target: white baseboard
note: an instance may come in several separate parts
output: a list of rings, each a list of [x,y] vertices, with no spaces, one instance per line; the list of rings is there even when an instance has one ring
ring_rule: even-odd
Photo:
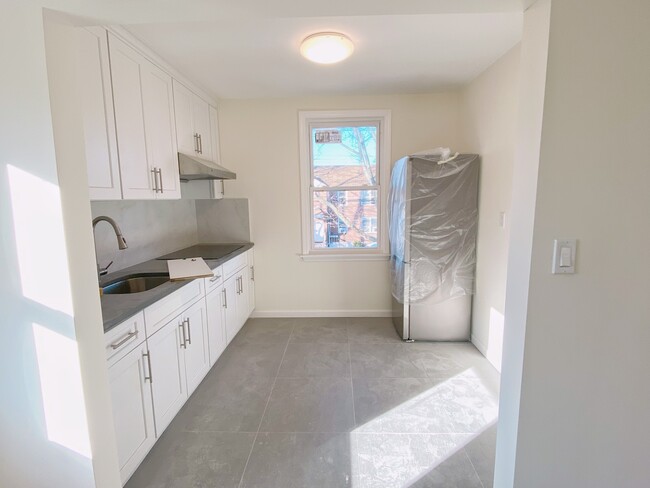
[[[487,347],[473,334],[472,334],[470,339],[471,341],[475,346],[483,355],[487,357]]]
[[[392,317],[392,310],[255,310],[250,317],[255,318],[285,318],[318,317]]]

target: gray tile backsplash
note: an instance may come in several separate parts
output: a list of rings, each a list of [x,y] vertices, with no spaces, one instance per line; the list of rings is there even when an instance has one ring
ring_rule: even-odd
[[[246,199],[200,200],[183,199],[164,201],[135,201],[131,200],[109,201],[91,201],[92,216],[106,215],[115,219],[121,229],[129,247],[124,251],[119,251],[112,228],[106,222],[100,222],[96,228],[96,250],[100,265],[105,266],[110,260],[114,262],[109,271],[113,272],[201,242],[249,242],[250,238],[248,203]]]
[[[122,251],[118,250],[117,243],[112,228],[106,222],[100,222],[96,228],[96,251],[100,264],[104,266],[111,261],[115,261],[108,272],[125,268],[179,249],[196,244],[198,240],[195,202],[191,200],[149,201],[137,201],[122,200],[118,201],[99,201],[91,202],[92,216],[106,215],[115,219],[122,231],[129,248]]]
[[[249,217],[249,201],[245,198],[228,198],[220,200],[196,200],[196,209],[198,236],[200,242],[249,242],[251,239]]]

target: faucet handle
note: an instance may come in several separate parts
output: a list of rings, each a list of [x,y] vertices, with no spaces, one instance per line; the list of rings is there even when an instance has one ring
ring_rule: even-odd
[[[102,276],[106,275],[108,273],[108,269],[113,263],[113,261],[110,261],[104,268],[100,268],[99,271],[99,275]]]

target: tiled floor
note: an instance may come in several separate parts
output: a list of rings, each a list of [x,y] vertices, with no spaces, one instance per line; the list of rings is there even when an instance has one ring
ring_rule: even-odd
[[[126,488],[288,488],[349,487],[360,488],[453,487],[491,488],[496,428],[498,375],[481,354],[469,343],[403,343],[397,336],[389,319],[250,319],[160,439],[129,482]]]

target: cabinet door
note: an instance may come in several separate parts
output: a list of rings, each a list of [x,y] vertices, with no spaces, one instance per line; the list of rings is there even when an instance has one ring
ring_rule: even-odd
[[[186,346],[184,352],[185,369],[187,386],[188,397],[192,393],[210,369],[210,363],[208,349],[208,337],[207,318],[205,300],[201,299],[191,307],[187,311],[183,313],[183,323],[186,330]]]
[[[212,156],[212,160],[220,165],[220,146],[219,131],[218,112],[215,107],[209,106],[210,123],[210,127]]]
[[[210,362],[210,366],[213,366],[224,350],[227,344],[226,336],[224,312],[224,289],[222,286],[210,292],[206,297],[208,333],[208,346]]]
[[[177,199],[181,197],[173,102],[172,79],[169,75],[145,59],[141,67],[142,77],[142,88],[145,129],[149,166],[160,171],[159,192],[155,193],[157,199]]]
[[[144,343],[114,363],[109,368],[109,377],[113,415],[121,476],[124,485],[154,444],[155,438],[152,397],[149,366],[146,358],[147,350]]]
[[[250,249],[247,253],[248,261],[248,290],[249,301],[248,316],[250,316],[253,311],[255,307],[255,273],[254,250]]]
[[[187,399],[187,393],[184,358],[183,350],[180,345],[184,343],[182,336],[182,323],[181,318],[177,317],[151,336],[148,340],[151,364],[152,388],[156,437],[160,436]]]
[[[147,61],[135,51],[113,35],[109,34],[109,47],[111,66],[111,72],[119,162],[121,175],[122,191],[124,199],[154,199],[155,195],[153,191],[153,176],[148,159],[147,146],[145,134],[145,116],[143,106],[143,100],[141,68]]]
[[[244,325],[249,316],[249,290],[248,267],[245,267],[236,275],[239,283],[238,287],[237,302],[238,326],[238,331]]]
[[[237,312],[237,289],[238,284],[237,277],[239,275],[234,275],[225,281],[223,291],[225,318],[226,339],[229,344],[239,330],[239,318]]]
[[[177,81],[173,79],[173,86],[174,104],[176,128],[176,138],[179,152],[191,155],[198,154],[198,144],[194,127],[192,115],[192,92],[183,85]]]
[[[83,117],[85,152],[88,173],[89,195],[91,200],[113,200],[122,198],[113,106],[113,98],[110,74],[107,33],[103,28],[95,27],[77,28],[78,46],[78,74]]]
[[[194,94],[192,100],[192,111],[195,131],[199,136],[199,157],[209,160],[213,159],[212,150],[212,139],[209,106],[206,102]]]

